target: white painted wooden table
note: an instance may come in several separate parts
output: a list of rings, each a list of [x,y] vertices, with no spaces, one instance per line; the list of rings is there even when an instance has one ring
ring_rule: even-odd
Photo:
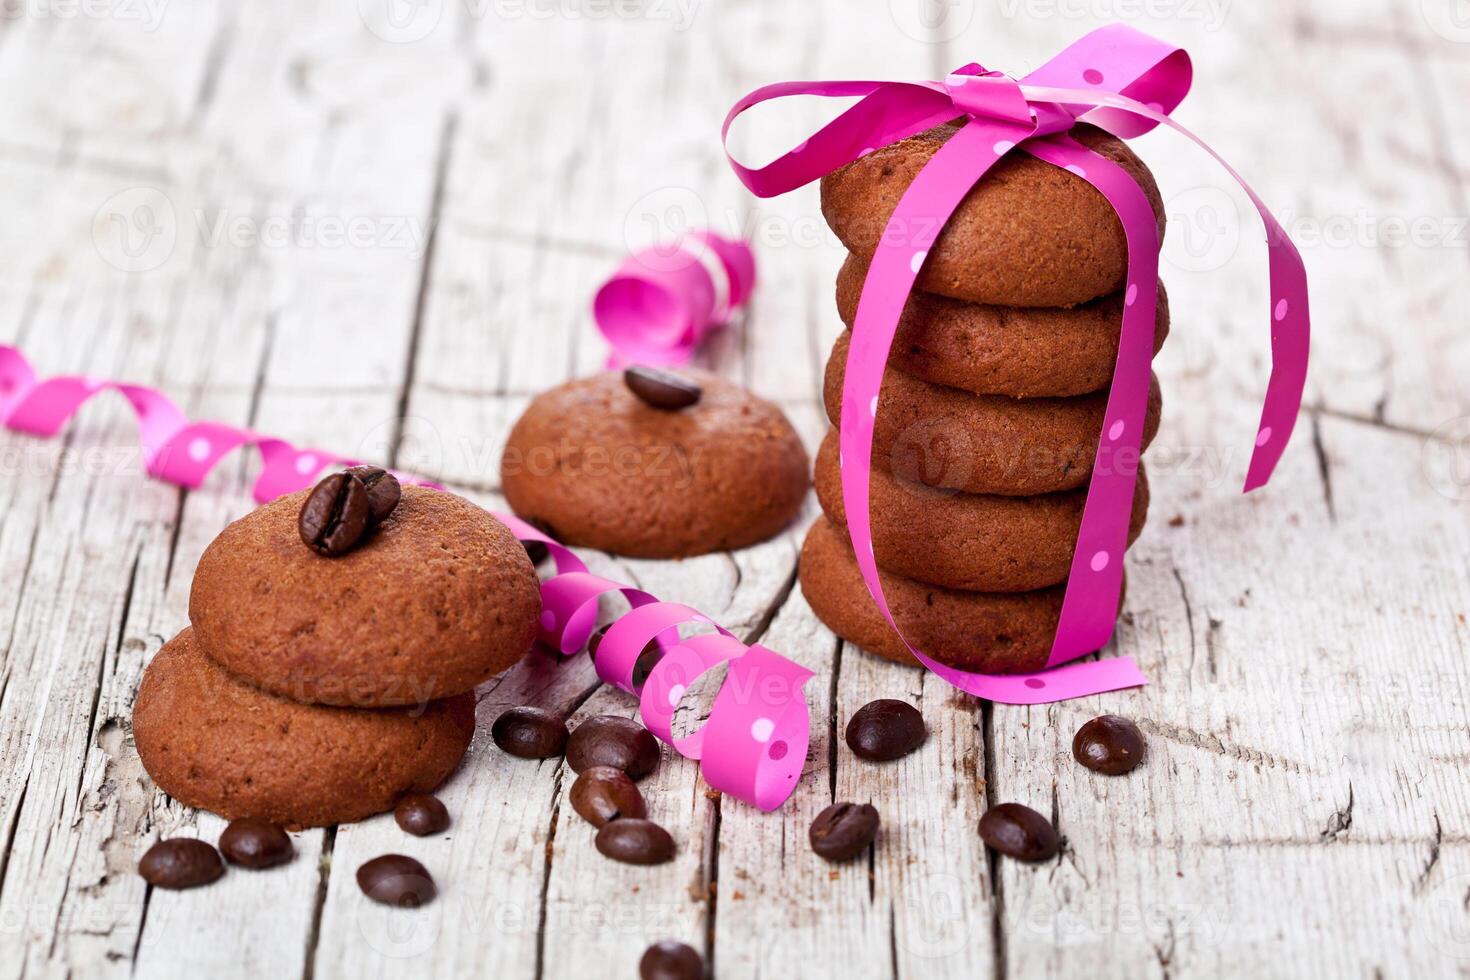
[[[830,294],[841,252],[818,218],[815,190],[757,204],[721,161],[716,129],[728,103],[757,83],[799,77],[934,77],[970,59],[1022,71],[1115,12],[1192,50],[1198,86],[1179,113],[1249,176],[1300,241],[1313,278],[1317,343],[1307,411],[1275,483],[1248,499],[1237,494],[1267,366],[1263,248],[1243,200],[1202,156],[1168,134],[1138,141],[1171,204],[1166,266],[1176,328],[1159,362],[1167,393],[1164,429],[1149,458],[1154,518],[1131,558],[1130,597],[1116,643],[1153,678],[1147,689],[1045,708],[990,707],[840,643],[814,619],[793,582],[800,529],[750,551],[676,563],[599,560],[665,598],[688,602],[814,668],[812,757],[795,799],[771,816],[707,792],[692,764],[670,756],[647,786],[654,814],[681,842],[676,862],[651,870],[607,863],[566,806],[563,767],[506,759],[482,736],[442,794],[457,819],[449,839],[408,839],[387,819],[299,835],[294,864],[189,893],[145,892],[135,860],[159,834],[217,835],[222,822],[164,799],[142,773],[129,733],[130,706],[144,664],[184,622],[190,573],[209,538],[247,508],[255,461],[241,457],[190,493],[143,478],[121,400],[90,405],[56,442],[0,433],[0,976],[632,976],[646,943],[674,937],[703,948],[721,977],[1440,976],[1470,971],[1470,724],[1470,470],[1470,233],[1470,23],[1463,0],[1312,2],[958,0],[921,10],[915,0],[359,0],[96,0],[18,0],[0,7],[0,332],[47,372],[90,372],[160,384],[191,412],[435,474],[479,500],[495,504],[499,441],[531,393],[599,367],[605,350],[586,313],[591,290],[628,246],[687,223],[744,231],[758,243],[764,280],[750,315],[707,347],[703,362],[784,405],[815,448],[819,371],[839,327]],[[539,655],[481,691],[481,721],[518,702],[631,714],[630,699],[599,687],[584,658],[558,665]],[[839,740],[850,711],[877,695],[913,699],[933,729],[921,752],[886,768],[858,763]],[[987,804],[1008,799],[1051,813],[1068,842],[1062,858],[1037,868],[988,858],[975,829]],[[442,882],[442,900],[414,915],[364,907],[352,878],[359,862],[390,849],[418,854]],[[806,850],[807,822],[834,797],[874,802],[886,826],[872,862],[829,869]],[[1148,764],[1127,779],[1099,779],[1069,761],[1071,733],[1104,709],[1134,716],[1151,736]],[[748,155],[771,154],[819,118],[815,106],[746,129]]]

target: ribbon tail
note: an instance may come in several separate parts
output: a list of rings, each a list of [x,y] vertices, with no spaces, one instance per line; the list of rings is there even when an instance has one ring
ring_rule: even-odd
[[[1227,161],[1195,133],[1165,114],[1126,96],[1068,88],[1022,85],[1028,98],[1087,104],[1125,111],[1168,127],[1186,137],[1220,164],[1253,203],[1265,227],[1271,290],[1270,313],[1272,365],[1244,488],[1246,493],[1268,482],[1288,444],[1298,417],[1306,382],[1310,348],[1310,318],[1307,275],[1299,251],[1261,198]]]

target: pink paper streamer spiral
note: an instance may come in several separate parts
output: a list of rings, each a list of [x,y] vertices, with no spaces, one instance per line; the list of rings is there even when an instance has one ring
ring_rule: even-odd
[[[754,255],[748,244],[704,229],[688,233],[674,249],[648,247],[629,256],[595,294],[592,307],[595,321],[613,349],[610,366],[629,364],[672,365],[688,362],[705,336],[722,325],[747,301],[756,281]]]
[[[760,88],[738,101],[724,120],[724,139],[737,115],[762,102],[789,96],[857,97],[861,100],[794,149],[762,168],[748,168],[729,158],[735,173],[756,196],[771,197],[813,181],[878,148],[963,116],[968,120],[919,173],[896,207],[871,264],[857,311],[843,389],[840,435],[843,496],[851,541],[862,575],[878,608],[900,637],[904,636],[889,612],[873,554],[869,500],[872,438],[880,384],[899,317],[933,243],[968,192],[1007,153],[1022,151],[1083,177],[1107,198],[1120,218],[1128,244],[1127,292],[1114,378],[1048,670],[1032,675],[985,675],[947,667],[903,640],[915,657],[956,688],[988,699],[1019,704],[1044,703],[1138,685],[1146,680],[1130,658],[1069,664],[1106,646],[1113,634],[1148,391],[1155,315],[1159,244],[1154,215],[1139,187],[1118,167],[1067,136],[1077,122],[1090,123],[1127,139],[1164,124],[1189,138],[1223,165],[1253,201],[1266,228],[1271,289],[1270,322],[1273,364],[1245,485],[1247,492],[1267,482],[1289,440],[1299,409],[1306,375],[1309,341],[1308,291],[1304,267],[1293,244],[1260,199],[1217,154],[1168,115],[1189,92],[1192,70],[1187,53],[1122,24],[1094,30],[1021,81],[971,63],[941,81],[895,82],[868,81],[786,82]]]
[[[686,757],[700,761],[702,774],[710,786],[769,812],[778,807],[792,794],[805,764],[811,721],[802,688],[813,672],[760,645],[747,646],[688,606],[659,601],[645,592],[593,574],[572,551],[512,515],[491,512],[521,540],[544,542],[554,559],[558,574],[543,582],[540,639],[566,655],[582,650],[597,623],[600,596],[620,592],[632,608],[613,623],[597,648],[596,667],[600,678],[638,697],[644,725]],[[261,504],[311,485],[320,471],[358,461],[319,450],[299,449],[284,440],[221,423],[189,421],[163,393],[147,387],[88,377],[64,376],[41,380],[18,349],[0,344],[0,422],[14,431],[53,437],[86,401],[102,391],[117,390],[127,399],[137,417],[145,467],[150,476],[194,489],[223,457],[241,446],[257,446],[264,465],[252,491]],[[728,661],[730,666],[703,727],[686,736],[674,736],[672,719],[684,695],[702,674]],[[657,644],[663,655],[641,683],[634,683],[634,666],[649,643]],[[679,626],[713,627],[715,632],[681,638]],[[439,488],[437,484],[396,473],[404,482]]]

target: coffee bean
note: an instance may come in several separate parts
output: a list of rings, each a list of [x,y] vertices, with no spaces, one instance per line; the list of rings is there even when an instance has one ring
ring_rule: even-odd
[[[640,959],[639,972],[641,980],[701,980],[704,975],[704,963],[698,952],[688,945],[670,940],[663,940],[649,947]]]
[[[624,371],[624,383],[638,398],[651,407],[668,411],[679,410],[696,404],[702,396],[702,388],[696,383],[676,373],[635,364]]]
[[[289,862],[294,857],[294,847],[288,834],[279,826],[264,820],[246,817],[233,820],[221,835],[219,841],[219,849],[230,863],[252,869],[264,869]]]
[[[413,858],[390,853],[368,861],[359,867],[356,876],[359,887],[367,897],[379,903],[401,908],[417,908],[430,902],[437,894],[433,880],[422,864]]]
[[[367,530],[371,512],[367,491],[361,480],[347,473],[337,473],[326,478],[316,485],[302,506],[298,523],[300,536],[305,543],[323,556],[334,557],[345,554],[357,544]]]
[[[587,643],[587,650],[590,658],[595,662],[597,651],[602,640],[613,624],[609,623],[599,628],[592,634]]]
[[[659,745],[653,735],[635,721],[618,716],[602,715],[585,720],[572,733],[566,744],[566,758],[573,771],[580,773],[593,766],[608,766],[621,770],[634,780],[642,779],[656,768],[660,757]]]
[[[186,889],[208,884],[218,879],[224,872],[224,865],[217,850],[205,842],[191,838],[174,838],[157,842],[144,855],[139,864],[139,874],[150,884],[156,887],[174,890]]]
[[[538,566],[549,557],[549,551],[548,546],[544,542],[537,540],[529,540],[522,543],[533,566]]]
[[[644,818],[647,814],[644,798],[631,778],[621,770],[608,766],[592,766],[581,773],[574,782],[569,793],[569,799],[574,810],[587,821],[597,827],[621,818]]]
[[[880,825],[879,814],[872,805],[841,802],[827,807],[813,821],[809,830],[809,839],[812,850],[821,857],[832,862],[846,861],[865,851],[875,839]]]
[[[448,810],[440,800],[430,794],[409,794],[399,801],[394,812],[395,820],[402,830],[410,834],[421,837],[440,833],[449,827],[450,821]]]
[[[927,733],[921,713],[907,702],[891,699],[880,699],[867,704],[854,713],[847,726],[845,736],[847,744],[858,757],[872,761],[891,761],[906,755],[918,748],[925,740]]]
[[[1059,839],[1050,821],[1031,808],[1015,803],[1003,803],[990,808],[982,817],[980,823],[980,836],[988,846],[1001,853],[1024,861],[1040,861],[1056,856],[1060,846]]]
[[[400,502],[402,492],[400,483],[394,475],[383,468],[369,465],[359,465],[345,471],[362,481],[368,493],[371,523],[375,524],[380,523],[390,515]]]
[[[1145,751],[1145,738],[1135,724],[1124,718],[1112,715],[1103,715],[1085,723],[1074,736],[1072,750],[1075,759],[1085,767],[1106,775],[1120,775],[1131,771],[1142,761]]]
[[[491,733],[493,741],[506,753],[522,758],[535,759],[551,758],[562,754],[567,746],[569,732],[560,715],[532,706],[519,706],[503,712],[492,725]]]
[[[595,844],[598,851],[608,858],[624,863],[639,865],[654,865],[664,863],[674,858],[675,847],[672,837],[659,825],[646,819],[636,818],[626,818],[611,821],[603,825],[596,835]]]

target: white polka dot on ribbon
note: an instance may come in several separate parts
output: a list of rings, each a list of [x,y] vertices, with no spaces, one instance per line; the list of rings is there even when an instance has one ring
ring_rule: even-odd
[[[771,719],[765,718],[759,718],[751,725],[751,737],[756,741],[763,744],[769,740],[774,731],[775,724]]]

